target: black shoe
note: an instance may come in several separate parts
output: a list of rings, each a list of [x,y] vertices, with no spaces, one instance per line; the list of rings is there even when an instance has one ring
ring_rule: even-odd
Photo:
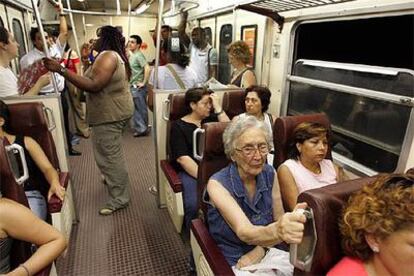
[[[72,156],[78,156],[82,155],[82,153],[73,149],[72,148],[69,152],[69,155]]]
[[[142,133],[138,133],[136,132],[132,135],[135,137],[140,137],[147,136],[149,133],[148,129],[147,131],[146,131]]]

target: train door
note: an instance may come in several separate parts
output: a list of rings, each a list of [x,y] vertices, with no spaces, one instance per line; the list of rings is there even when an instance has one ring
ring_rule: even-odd
[[[201,20],[200,23],[200,27],[204,28],[206,32],[206,36],[209,44],[214,47],[216,48],[216,41],[215,37],[216,31],[215,16],[214,18],[210,18]]]
[[[3,4],[0,4],[0,26],[5,27],[7,30],[8,28],[6,13],[5,8]]]
[[[26,33],[24,21],[23,12],[14,8],[10,7],[6,7],[7,14],[9,26],[9,31],[13,32],[14,36],[16,40],[19,44],[19,59],[27,53],[27,48]],[[16,59],[11,63],[13,64],[12,68],[16,76],[19,72],[19,63],[17,59]]]
[[[217,29],[216,38],[219,57],[218,79],[222,84],[227,84],[230,82],[231,72],[231,65],[229,64],[228,57],[227,49],[228,45],[232,42],[233,32],[233,28],[232,24],[233,20],[233,14],[225,15],[217,18]]]

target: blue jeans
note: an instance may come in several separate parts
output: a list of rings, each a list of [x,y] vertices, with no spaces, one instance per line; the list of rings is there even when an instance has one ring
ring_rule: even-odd
[[[41,193],[37,190],[32,190],[30,191],[25,191],[26,196],[29,204],[29,206],[32,211],[36,216],[45,221],[47,216],[47,204],[45,199]]]
[[[139,88],[131,87],[131,91],[133,98],[135,110],[134,109],[133,120],[133,127],[136,133],[138,134],[142,134],[147,132],[148,128],[148,112],[146,99],[147,97],[147,87],[145,86],[141,88]]]
[[[185,231],[190,231],[191,221],[197,217],[198,208],[197,187],[197,180],[185,172],[179,172],[179,176],[182,182],[183,186],[183,192],[184,214],[184,221]]]

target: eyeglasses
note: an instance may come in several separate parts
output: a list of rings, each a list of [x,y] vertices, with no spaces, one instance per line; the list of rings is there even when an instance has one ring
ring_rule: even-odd
[[[248,145],[238,149],[237,147],[236,150],[240,152],[245,156],[248,157],[253,157],[257,150],[262,155],[269,153],[269,148],[268,144],[259,144],[257,145]]]

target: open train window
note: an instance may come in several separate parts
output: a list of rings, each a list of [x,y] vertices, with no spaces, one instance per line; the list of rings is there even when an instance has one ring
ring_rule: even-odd
[[[226,24],[221,27],[220,33],[219,56],[219,64],[218,79],[221,83],[226,84],[230,83],[231,67],[228,60],[227,46],[232,43],[233,29],[233,28],[231,24]]]
[[[287,110],[288,115],[324,112],[330,117],[333,134],[333,150],[340,157],[345,157],[353,163],[357,170],[364,167],[377,172],[393,172],[397,167],[401,154],[405,151],[404,144],[414,103],[413,33],[413,15],[335,22],[312,23],[300,25],[296,31],[295,51],[295,60],[289,80],[289,94]],[[378,36],[380,29],[384,43],[380,43]],[[384,39],[384,34],[391,36]]]
[[[16,19],[13,19],[12,22],[12,26],[14,35],[16,40],[19,45],[18,52],[19,52],[19,56],[20,58],[24,56],[26,53],[24,38],[24,32],[20,21]],[[16,63],[18,67],[17,70],[18,72],[19,70],[19,63]]]

